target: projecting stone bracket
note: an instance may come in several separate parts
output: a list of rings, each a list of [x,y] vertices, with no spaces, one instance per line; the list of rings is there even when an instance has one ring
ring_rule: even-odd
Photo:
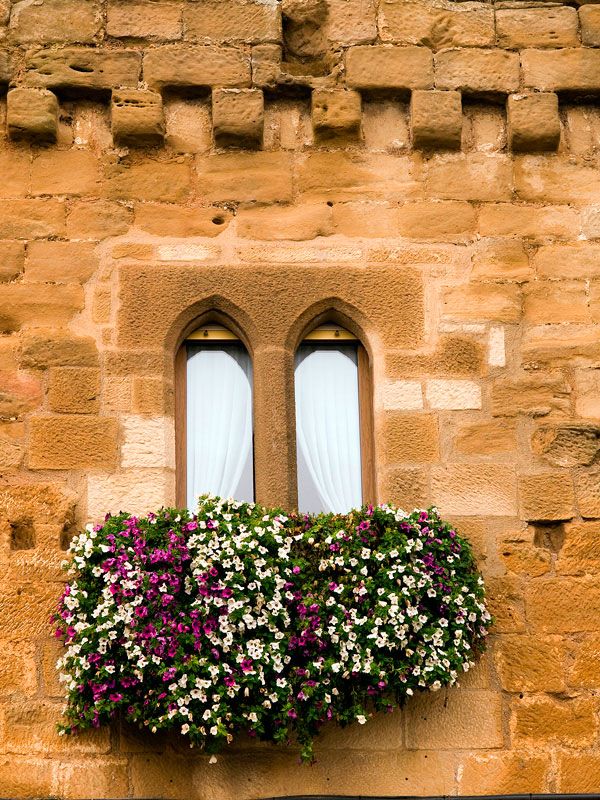
[[[161,144],[163,140],[165,131],[162,98],[160,94],[150,91],[133,89],[113,90],[111,105],[111,122],[114,144],[128,146],[149,146]]]
[[[558,96],[554,93],[514,94],[509,96],[507,102],[507,114],[509,145],[514,152],[551,151],[557,151],[560,139],[560,125]]]

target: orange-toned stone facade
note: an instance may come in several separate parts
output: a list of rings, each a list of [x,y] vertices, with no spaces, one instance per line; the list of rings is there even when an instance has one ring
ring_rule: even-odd
[[[298,794],[465,794],[600,791],[600,195],[600,4],[428,0],[0,0],[0,256],[0,797],[229,799]],[[457,690],[414,699],[406,709],[360,727],[323,733],[315,767],[300,767],[295,752],[239,743],[213,765],[178,741],[118,729],[67,740],[54,733],[62,702],[48,620],[63,580],[59,566],[74,530],[108,511],[144,512],[175,499],[174,358],[182,337],[196,322],[215,310],[241,329],[254,358],[257,496],[263,503],[295,504],[292,374],[293,350],[310,322],[328,313],[360,334],[371,358],[378,496],[408,506],[436,503],[475,543],[496,619],[489,654]]]

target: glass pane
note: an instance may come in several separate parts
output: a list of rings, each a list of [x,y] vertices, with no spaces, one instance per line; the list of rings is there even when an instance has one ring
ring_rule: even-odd
[[[195,510],[199,494],[209,493],[242,501],[254,501],[254,487],[252,431],[252,367],[250,357],[243,345],[225,343],[212,346],[187,345],[187,417],[186,422],[187,452],[187,503],[190,510]]]
[[[299,511],[304,512],[329,512],[344,513],[362,504],[360,430],[357,352],[356,344],[342,345],[311,344],[303,343],[296,353],[295,378],[298,492]]]

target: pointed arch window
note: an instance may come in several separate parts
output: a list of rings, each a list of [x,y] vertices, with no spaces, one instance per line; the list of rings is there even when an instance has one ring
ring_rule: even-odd
[[[243,501],[254,501],[253,420],[253,393],[252,362],[246,347],[232,331],[221,325],[206,325],[190,334],[179,350],[177,366],[177,451],[178,503],[194,510],[199,495],[208,493]]]
[[[334,324],[324,324],[308,334],[297,349],[295,363],[296,447],[298,486],[298,507],[301,512],[328,512],[343,513],[373,499],[373,454],[371,385],[368,355],[360,342],[352,333]]]

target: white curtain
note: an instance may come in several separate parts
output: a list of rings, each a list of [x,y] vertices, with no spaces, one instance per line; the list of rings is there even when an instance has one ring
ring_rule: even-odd
[[[187,375],[187,503],[190,510],[196,509],[198,495],[208,493],[243,501],[253,501],[252,392],[252,368],[249,354],[240,343],[219,347],[200,347],[188,346]]]
[[[356,347],[351,345],[335,346],[302,344],[296,353],[295,384],[299,511],[304,512],[327,512],[344,513],[362,504],[360,432],[357,354]]]

